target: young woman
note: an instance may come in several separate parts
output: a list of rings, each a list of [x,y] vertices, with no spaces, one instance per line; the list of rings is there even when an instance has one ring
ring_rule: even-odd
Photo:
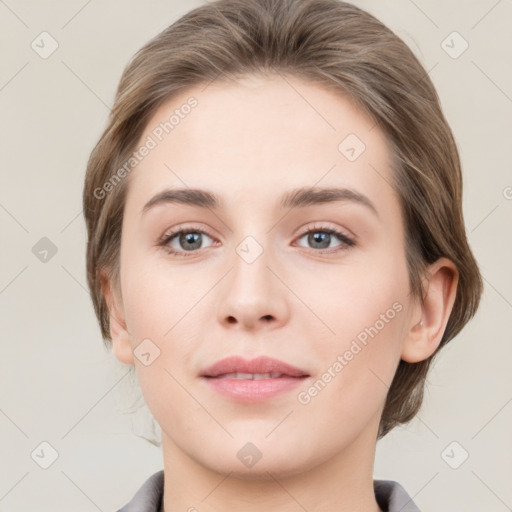
[[[402,512],[419,510],[398,482],[372,479],[376,442],[396,426],[410,421],[421,407],[425,377],[433,358],[475,314],[483,287],[478,268],[467,242],[462,211],[462,176],[457,148],[428,75],[406,45],[377,19],[352,5],[334,0],[220,0],[191,11],[144,46],[124,70],[107,128],[92,153],[88,165],[83,198],[88,232],[87,260],[88,282],[105,342],[120,361],[135,368],[145,401],[161,428],[164,469],[152,476],[121,511],[273,511]]]

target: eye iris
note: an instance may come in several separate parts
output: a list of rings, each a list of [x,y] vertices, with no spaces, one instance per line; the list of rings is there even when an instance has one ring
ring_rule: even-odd
[[[200,248],[201,244],[200,238],[202,233],[195,233],[189,232],[187,233],[182,233],[179,239],[181,246],[185,248],[196,249]]]
[[[313,245],[318,242],[320,242],[320,247],[316,246],[319,248],[328,248],[330,244],[330,236],[332,236],[328,233],[322,232],[315,232],[308,235],[308,242],[313,243]]]

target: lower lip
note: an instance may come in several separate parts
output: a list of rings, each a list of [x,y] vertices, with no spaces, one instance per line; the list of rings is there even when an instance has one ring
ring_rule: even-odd
[[[255,380],[247,379],[237,379],[221,377],[214,378],[210,377],[204,377],[208,385],[221,394],[235,400],[245,402],[260,402],[271,398],[281,393],[289,391],[294,389],[303,383],[307,377],[284,377]]]

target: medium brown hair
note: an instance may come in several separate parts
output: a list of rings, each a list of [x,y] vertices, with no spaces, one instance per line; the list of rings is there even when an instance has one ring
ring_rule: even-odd
[[[399,197],[405,226],[407,262],[412,296],[421,301],[426,266],[445,256],[456,265],[459,275],[456,299],[438,350],[426,360],[416,363],[400,362],[388,393],[379,428],[379,439],[396,426],[411,420],[421,407],[426,376],[433,357],[447,342],[454,338],[476,312],[483,287],[478,267],[467,242],[462,209],[462,174],[458,152],[452,133],[442,112],[438,96],[428,74],[406,44],[375,17],[353,5],[336,0],[219,0],[190,11],[151,40],[134,55],[122,74],[108,124],[88,161],[83,194],[83,209],[87,226],[87,279],[106,348],[111,346],[108,308],[101,290],[100,270],[107,271],[115,288],[119,289],[119,259],[123,213],[129,179],[122,179],[107,193],[98,193],[130,157],[150,118],[162,104],[193,85],[210,82],[221,76],[234,76],[260,72],[282,72],[323,85],[349,98],[378,125],[389,141],[394,160],[393,186]]]

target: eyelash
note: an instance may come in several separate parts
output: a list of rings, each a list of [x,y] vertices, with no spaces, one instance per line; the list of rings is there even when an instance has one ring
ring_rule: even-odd
[[[355,241],[339,230],[322,226],[315,225],[313,226],[308,226],[303,230],[301,232],[297,239],[299,239],[310,233],[326,233],[330,235],[335,235],[342,244],[333,251],[333,248],[321,250],[309,249],[316,253],[322,254],[345,251],[356,245]],[[209,238],[214,239],[213,237],[203,230],[191,226],[189,227],[183,227],[178,230],[165,233],[158,242],[158,245],[164,248],[168,254],[179,258],[184,257],[184,258],[196,255],[200,248],[192,251],[177,251],[169,247],[169,243],[178,235],[185,233],[197,233],[207,235]]]

